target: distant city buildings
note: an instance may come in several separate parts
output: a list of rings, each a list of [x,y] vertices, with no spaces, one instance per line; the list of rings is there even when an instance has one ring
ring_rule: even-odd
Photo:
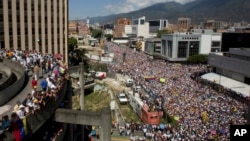
[[[78,34],[84,37],[85,37],[91,34],[89,27],[89,24],[82,21],[80,22],[78,22]]]
[[[178,18],[177,23],[177,30],[181,32],[185,32],[189,30],[190,28],[191,26],[192,28],[192,22],[191,18],[187,18],[181,17],[182,18]]]
[[[49,0],[48,1],[38,0],[28,0],[24,1],[16,0],[1,0],[0,3],[0,48],[13,49],[34,50],[45,53],[60,53],[64,55],[65,59],[67,59],[67,53],[68,45],[67,41],[68,17],[68,0],[57,0],[53,1]]]
[[[78,29],[77,22],[75,21],[71,21],[68,26],[68,34],[71,35],[78,34]]]
[[[220,21],[212,20],[208,20],[204,22],[201,22],[201,28],[204,29],[211,29],[215,31],[223,29],[225,29],[225,25],[224,22]]]
[[[113,34],[113,42],[121,44],[129,44],[129,41],[137,41],[139,37],[142,44],[142,50],[149,55],[153,56],[155,55],[159,57],[164,58],[169,61],[186,61],[189,56],[200,54],[208,54],[212,52],[224,52],[229,50],[229,48],[238,46],[245,47],[250,46],[249,42],[250,38],[250,33],[248,36],[247,32],[249,32],[249,24],[245,22],[235,23],[229,23],[222,21],[218,21],[213,19],[204,21],[199,24],[195,25],[191,22],[193,21],[189,18],[181,17],[177,19],[177,24],[169,23],[168,19],[156,19],[146,20],[146,16],[141,16],[143,17],[129,19],[125,18],[118,18],[113,26],[110,26],[113,24],[104,24],[100,26],[104,33],[105,34]],[[165,34],[160,37],[162,38],[155,38],[158,30],[165,30],[165,29],[170,31],[171,34]],[[244,35],[241,33],[245,33]]]

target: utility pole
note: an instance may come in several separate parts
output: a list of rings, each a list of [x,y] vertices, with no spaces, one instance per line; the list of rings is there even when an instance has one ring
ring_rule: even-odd
[[[82,112],[84,109],[84,95],[85,97],[84,88],[84,64],[82,61],[80,64],[80,71],[79,75],[80,73],[79,79],[80,77],[80,93],[81,91],[80,96],[80,107]],[[83,124],[81,132],[82,136],[81,137],[81,141],[84,141],[85,135],[85,130],[84,132],[85,127]]]
[[[84,94],[85,96],[84,91],[84,63],[81,62],[80,65],[80,107],[82,112],[84,109]]]

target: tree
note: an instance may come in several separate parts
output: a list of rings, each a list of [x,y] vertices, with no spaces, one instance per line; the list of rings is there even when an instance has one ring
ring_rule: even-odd
[[[86,55],[88,52],[89,51],[84,48],[80,48],[82,49],[76,49],[70,53],[72,54],[69,59],[70,59],[70,61],[73,66],[78,65],[79,65],[80,62],[83,62],[84,64],[85,69],[86,67],[86,71],[88,67],[89,69],[88,57]]]
[[[111,40],[113,37],[114,36],[110,34],[106,34],[104,35],[107,41],[111,41]]]
[[[76,46],[77,48],[77,39],[73,37],[70,37],[68,40],[68,46],[69,50],[68,51],[70,52],[74,50],[75,48]]]
[[[97,29],[92,29],[91,32],[91,36],[95,38],[100,38],[102,35],[102,31]]]
[[[157,33],[157,38],[162,38],[160,37],[164,34],[168,34],[172,33],[168,30],[158,30]]]

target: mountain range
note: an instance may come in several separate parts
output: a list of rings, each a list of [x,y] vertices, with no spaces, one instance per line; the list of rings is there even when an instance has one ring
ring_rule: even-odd
[[[151,6],[135,11],[127,13],[115,14],[106,16],[92,17],[90,20],[91,23],[98,23],[102,24],[109,23],[114,23],[117,18],[121,17],[133,19],[131,18],[137,18],[142,16],[146,16],[146,20],[158,19],[162,19],[166,18],[172,23],[176,23],[179,17],[188,17],[192,19],[194,23],[199,23],[199,22],[212,19],[222,21],[231,22],[250,21],[250,0],[197,0],[185,4],[181,4],[176,2],[167,2],[155,4]]]

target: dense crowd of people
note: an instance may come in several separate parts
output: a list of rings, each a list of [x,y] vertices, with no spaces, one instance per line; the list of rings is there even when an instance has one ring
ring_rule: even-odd
[[[16,141],[20,141],[24,138],[28,131],[27,126],[26,116],[31,115],[29,114],[34,114],[36,110],[39,110],[46,106],[46,103],[50,100],[56,100],[59,95],[59,91],[62,87],[65,80],[65,74],[67,73],[67,69],[65,64],[63,64],[63,60],[58,58],[54,58],[52,54],[45,54],[35,51],[13,50],[8,50],[2,49],[0,52],[0,58],[6,58],[20,63],[24,68],[27,74],[31,72],[32,74],[32,80],[30,85],[31,89],[30,93],[28,93],[26,98],[22,101],[21,99],[17,101],[10,116],[4,114],[2,122],[1,130],[7,130],[13,133]],[[54,136],[48,137],[47,135],[46,140],[50,141]],[[39,79],[42,79],[40,85],[39,83]],[[46,73],[48,75],[42,75]],[[42,78],[39,76],[45,76]],[[37,88],[41,87],[41,89]]]
[[[243,116],[244,112],[246,111],[247,105],[234,99],[223,91],[218,92],[209,85],[200,84],[197,79],[192,79],[191,76],[194,72],[208,71],[206,65],[193,65],[172,63],[161,60],[156,60],[150,59],[147,55],[142,52],[139,52],[127,47],[122,47],[107,41],[106,46],[108,46],[109,52],[113,52],[115,57],[114,58],[115,62],[108,65],[109,73],[118,73],[120,72],[128,76],[134,80],[136,86],[138,85],[142,86],[145,90],[140,92],[140,95],[147,97],[146,102],[152,104],[156,103],[172,117],[177,117],[178,124],[177,128],[166,123],[160,130],[158,125],[152,125],[157,127],[153,129],[151,125],[144,125],[142,130],[145,134],[146,137],[156,141],[175,140],[195,140],[199,141],[218,138],[220,141],[229,140],[229,128],[231,124],[245,124],[246,120]],[[161,77],[167,81],[163,82],[159,81]]]

